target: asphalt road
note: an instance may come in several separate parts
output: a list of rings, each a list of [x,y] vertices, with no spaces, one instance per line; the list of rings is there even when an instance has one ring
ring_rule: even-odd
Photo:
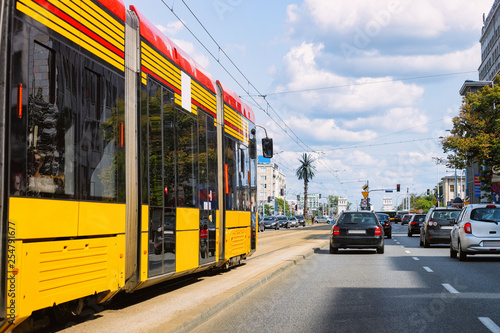
[[[420,247],[418,235],[407,237],[406,226],[394,225],[393,230],[393,239],[385,239],[385,254],[378,254],[370,250],[340,250],[339,254],[329,255],[327,246],[263,286],[250,293],[192,331],[196,333],[222,332],[419,332],[500,332],[500,261],[500,256],[470,256],[465,263],[449,257],[449,247],[445,245],[436,245],[429,248]]]

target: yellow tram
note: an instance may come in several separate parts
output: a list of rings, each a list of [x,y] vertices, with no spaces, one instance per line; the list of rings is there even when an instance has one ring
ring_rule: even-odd
[[[122,0],[74,0],[70,1],[34,0],[4,0],[1,7],[2,50],[9,50],[0,56],[0,75],[5,85],[0,92],[2,104],[0,141],[3,178],[1,182],[1,288],[0,307],[1,331],[11,330],[37,311],[51,308],[73,313],[81,311],[83,300],[93,298],[97,302],[104,302],[120,291],[130,292],[169,279],[201,270],[238,264],[256,250],[256,153],[254,112],[234,92],[211,76],[153,25],[133,5],[127,10]]]

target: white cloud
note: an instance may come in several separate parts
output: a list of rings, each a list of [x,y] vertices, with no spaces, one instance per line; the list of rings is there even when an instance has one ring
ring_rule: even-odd
[[[156,25],[157,28],[163,33],[167,36],[169,37],[173,35],[175,35],[181,31],[184,27],[183,23],[180,21],[176,21],[174,22],[169,22],[166,27],[161,25]]]
[[[373,71],[374,68],[380,71],[390,71],[394,68],[398,68],[400,72],[442,73],[452,73],[470,70],[474,70],[481,61],[480,43],[477,44],[465,50],[458,50],[453,52],[440,54],[423,54],[411,56],[387,55],[382,56],[378,55],[373,55],[369,57],[355,57],[350,59],[351,65],[361,71]]]
[[[293,117],[287,120],[287,125],[297,133],[301,133],[301,137],[314,139],[314,141],[335,144],[335,143],[356,142],[373,139],[377,137],[376,132],[372,130],[352,131],[341,128],[337,125],[334,119],[313,119],[302,117],[301,118]]]
[[[382,129],[389,130],[392,132],[403,130],[407,130],[406,133],[410,132],[421,133],[428,133],[428,127],[429,117],[421,110],[409,107],[405,108],[394,108],[390,109],[383,115],[377,115],[370,117],[360,118],[343,122],[343,126],[351,129],[364,128]]]
[[[379,107],[396,106],[410,106],[423,95],[424,89],[414,84],[407,84],[400,81],[392,81],[392,77],[372,78],[368,77],[355,79],[340,76],[327,69],[320,68],[315,59],[320,57],[324,48],[323,44],[303,43],[299,46],[292,48],[284,58],[284,63],[286,68],[288,83],[278,87],[276,91],[303,91],[297,96],[291,96],[288,100],[289,106],[300,105],[307,105],[309,110],[312,107],[320,107],[328,113],[345,113],[353,110],[361,112]]]
[[[467,30],[480,30],[482,13],[480,9],[491,6],[491,0],[480,0],[472,2],[468,0],[442,0],[438,1],[428,0],[380,0],[376,1],[356,0],[339,0],[335,1],[325,0],[305,0],[305,8],[317,26],[324,31],[337,32],[343,33],[356,28],[369,34],[376,34],[378,30],[389,26],[395,31],[416,36],[426,36],[431,37],[452,29]]]

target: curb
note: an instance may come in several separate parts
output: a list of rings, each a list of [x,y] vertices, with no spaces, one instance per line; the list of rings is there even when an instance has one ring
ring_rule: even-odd
[[[328,240],[309,250],[307,250],[305,254],[300,255],[296,255],[294,259],[287,260],[284,264],[280,265],[277,269],[258,279],[242,289],[234,292],[229,291],[226,293],[231,293],[232,295],[219,302],[215,305],[206,309],[202,310],[199,314],[174,328],[171,329],[167,332],[174,333],[185,333],[195,328],[241,298],[257,288],[264,285],[268,282],[282,273],[303,261],[318,251],[327,244],[330,242]],[[150,329],[149,332],[165,332],[165,326]],[[237,286],[232,289],[238,289],[241,287]]]

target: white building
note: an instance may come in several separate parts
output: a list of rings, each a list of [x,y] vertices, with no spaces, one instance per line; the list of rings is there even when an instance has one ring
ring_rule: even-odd
[[[339,214],[344,211],[346,211],[348,206],[347,199],[348,198],[338,198],[338,212]]]
[[[282,170],[278,166],[277,164],[273,163],[268,159],[259,156],[259,159],[257,169],[257,183],[258,189],[257,196],[259,212],[262,212],[265,203],[272,205],[274,202],[274,198],[285,199],[286,193],[286,177]]]
[[[441,200],[442,205],[446,206],[451,205],[451,202],[457,197],[463,200],[466,196],[465,191],[465,177],[457,175],[458,176],[447,176],[442,178],[440,183],[443,193],[440,193],[443,199]]]

